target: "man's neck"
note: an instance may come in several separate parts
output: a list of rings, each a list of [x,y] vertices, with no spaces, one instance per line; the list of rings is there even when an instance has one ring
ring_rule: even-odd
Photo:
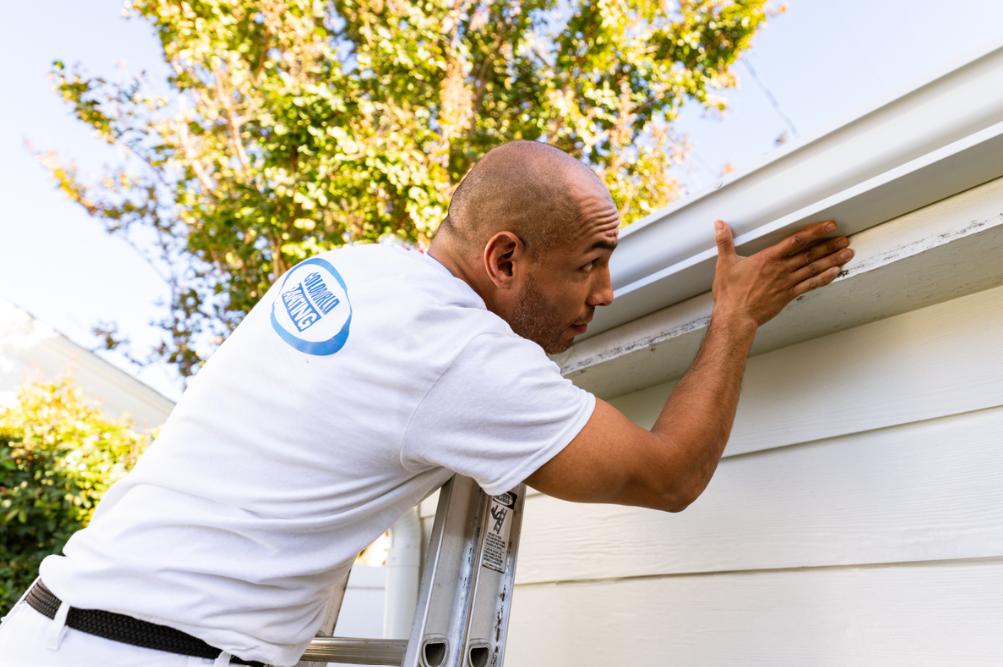
[[[467,283],[481,298],[490,310],[492,305],[491,292],[484,283],[489,283],[493,287],[487,277],[482,275],[479,276],[475,268],[470,266],[470,262],[466,260],[456,243],[445,241],[441,236],[437,236],[426,253],[445,267],[455,277]]]

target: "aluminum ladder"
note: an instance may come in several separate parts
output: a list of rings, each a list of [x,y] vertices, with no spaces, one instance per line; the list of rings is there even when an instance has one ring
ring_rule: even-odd
[[[471,478],[456,475],[441,488],[409,640],[391,640],[326,637],[314,638],[302,657],[300,662],[326,662],[409,667],[502,667],[511,603],[525,492],[524,484],[507,493],[489,498]]]

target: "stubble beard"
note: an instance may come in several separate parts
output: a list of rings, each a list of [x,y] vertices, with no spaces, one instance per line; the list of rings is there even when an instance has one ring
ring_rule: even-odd
[[[573,325],[581,323],[577,320],[563,321],[546,300],[531,274],[527,278],[526,289],[522,299],[512,315],[509,323],[515,333],[539,344],[547,354],[556,354],[566,351],[573,343],[573,338],[569,340],[562,339],[562,335]]]

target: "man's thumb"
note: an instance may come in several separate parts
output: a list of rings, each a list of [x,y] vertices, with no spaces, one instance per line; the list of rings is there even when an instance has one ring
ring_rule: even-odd
[[[729,226],[722,220],[715,221],[715,234],[719,257],[722,257],[736,254],[732,232]]]

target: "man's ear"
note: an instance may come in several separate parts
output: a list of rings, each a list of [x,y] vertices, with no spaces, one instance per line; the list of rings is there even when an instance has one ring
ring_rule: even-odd
[[[510,289],[513,285],[522,263],[526,258],[526,252],[524,244],[517,235],[509,231],[502,231],[491,237],[485,246],[483,257],[486,272],[494,284],[500,289]]]

